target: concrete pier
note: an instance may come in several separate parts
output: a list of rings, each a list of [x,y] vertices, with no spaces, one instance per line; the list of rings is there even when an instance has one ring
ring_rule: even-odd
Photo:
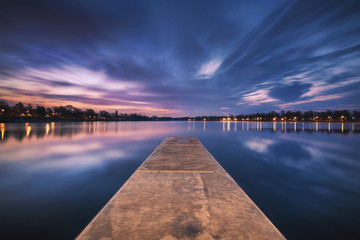
[[[198,140],[192,137],[167,137],[144,162],[76,239],[137,239],[141,240],[152,239],[156,240],[191,239],[285,239],[279,231],[252,201]]]

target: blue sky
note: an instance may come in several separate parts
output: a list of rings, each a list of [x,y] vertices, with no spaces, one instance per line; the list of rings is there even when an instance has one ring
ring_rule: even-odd
[[[360,1],[266,1],[179,1],[86,1],[82,0],[62,1],[49,1],[4,0],[0,4],[0,98],[12,103],[19,101],[49,106],[70,104],[80,108],[104,109],[109,111],[132,112],[162,116],[209,115],[263,112],[274,110],[310,110],[343,109],[360,110]]]

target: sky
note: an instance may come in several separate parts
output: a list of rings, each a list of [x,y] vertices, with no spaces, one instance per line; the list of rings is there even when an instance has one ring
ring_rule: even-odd
[[[12,104],[19,101],[47,106],[70,105],[81,108],[163,116],[187,116],[220,115],[288,110],[314,110],[339,109],[360,110],[360,1],[305,0],[301,1],[271,0],[225,1],[196,0],[132,1],[82,0],[61,1],[1,0],[0,5],[0,98]]]

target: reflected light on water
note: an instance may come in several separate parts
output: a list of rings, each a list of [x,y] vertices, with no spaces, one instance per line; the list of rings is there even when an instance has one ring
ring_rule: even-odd
[[[273,122],[273,131],[276,132],[276,122]]]
[[[26,133],[26,137],[28,138],[31,132],[32,128],[29,124],[30,123],[26,123],[25,125]]]
[[[55,122],[51,122],[51,131],[52,131],[51,135],[53,136],[54,135],[55,127]]]
[[[45,127],[46,133],[46,135],[48,135],[50,130],[50,125],[48,124],[47,123]]]
[[[5,123],[1,123],[0,125],[1,133],[1,139],[3,140],[4,139],[5,131]]]

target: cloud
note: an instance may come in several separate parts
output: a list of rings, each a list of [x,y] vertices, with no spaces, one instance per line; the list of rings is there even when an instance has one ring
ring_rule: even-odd
[[[287,108],[298,105],[303,104],[311,103],[316,102],[320,102],[325,101],[338,99],[344,97],[341,95],[337,95],[333,94],[335,95],[320,96],[305,100],[298,101],[289,103],[280,104],[279,107],[286,109]]]
[[[285,106],[293,106],[300,110],[311,108],[326,108],[346,106],[360,107],[359,65],[360,59],[359,31],[360,17],[358,1],[270,1],[206,1],[158,1],[155,8],[153,2],[139,0],[131,1],[35,1],[31,2],[4,0],[0,9],[0,95],[11,102],[21,99],[25,102],[54,104],[65,103],[80,107],[100,108],[106,105],[108,110],[117,108],[157,115],[157,111],[175,116],[221,114],[224,106],[235,112],[270,111]],[[212,79],[204,82],[198,79]]]
[[[164,109],[161,105],[155,106],[145,101],[140,98],[148,95],[140,83],[110,78],[105,72],[92,70],[78,66],[65,65],[54,68],[43,68],[39,69],[33,68],[27,68],[16,74],[16,77],[3,78],[4,82],[0,89],[8,91],[4,95],[9,100],[16,99],[20,96],[28,101],[40,99],[46,99],[51,102],[63,105],[67,103],[77,106],[92,105],[97,109],[108,109],[131,110],[135,112],[140,112],[153,111],[157,113],[170,113],[175,110],[169,109]],[[15,98],[11,94],[16,92]]]
[[[303,97],[309,97],[321,95],[321,94],[330,90],[337,89],[338,89],[345,86],[355,84],[353,83],[358,83],[360,82],[360,78],[358,79],[348,80],[339,82],[337,83],[329,84],[328,82],[320,81],[316,82],[310,89],[306,94],[303,94]]]
[[[200,77],[198,78],[206,78],[204,79],[211,78],[213,76],[221,64],[221,60],[217,59],[215,59],[210,61],[205,64],[202,65],[198,73],[196,74]]]
[[[242,98],[242,102],[239,102],[238,105],[246,103],[248,103],[251,105],[259,105],[265,103],[269,103],[277,101],[277,99],[270,97],[269,92],[270,94],[270,90],[268,89],[261,89],[250,93],[244,94]]]

